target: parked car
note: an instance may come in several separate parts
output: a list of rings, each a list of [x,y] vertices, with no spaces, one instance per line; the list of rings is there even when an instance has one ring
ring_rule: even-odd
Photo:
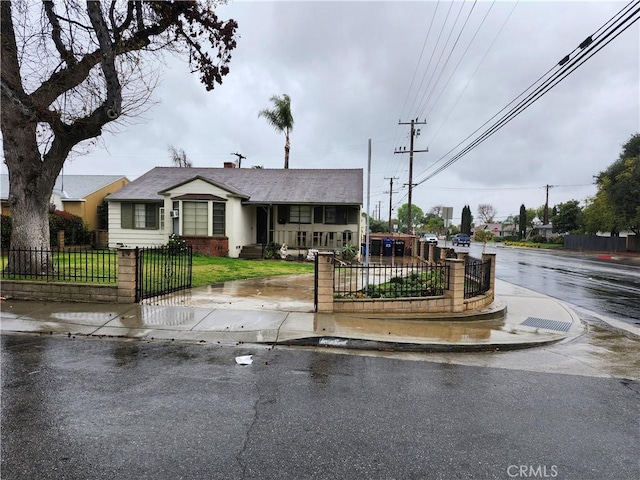
[[[460,233],[453,236],[452,240],[452,244],[455,246],[470,246],[470,236],[465,234]]]
[[[419,240],[421,241],[429,243],[427,244],[437,245],[438,241],[438,239],[436,235],[432,233],[425,233],[421,239]]]

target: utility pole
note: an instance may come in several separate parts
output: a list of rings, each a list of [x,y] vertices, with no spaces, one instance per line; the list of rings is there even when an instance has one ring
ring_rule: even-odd
[[[381,206],[381,201],[378,201],[377,204],[377,218],[378,222],[380,220]]]
[[[543,224],[548,226],[549,222],[549,214],[548,210],[549,196],[549,189],[553,187],[554,186],[546,184],[546,198],[544,212]]]
[[[389,179],[390,181],[390,188],[388,193],[390,194],[389,203],[389,232],[392,232],[392,197],[393,193],[398,193],[393,191],[393,181],[394,179],[398,179],[398,177],[385,177],[385,179]]]
[[[420,129],[414,129],[415,125],[425,125],[427,121],[419,122],[416,117],[415,121],[413,118],[410,122],[403,122],[399,121],[398,125],[410,125],[410,150],[407,152],[405,147],[403,150],[399,149],[393,152],[396,154],[404,153],[410,153],[409,174],[408,190],[408,208],[407,212],[408,216],[407,223],[409,234],[413,233],[413,229],[411,212],[412,202],[412,189],[415,184],[413,184],[413,154],[415,153],[428,152],[428,148],[424,150],[414,150],[414,137],[421,135],[420,134]]]
[[[241,161],[242,159],[246,159],[246,157],[242,155],[241,154],[236,152],[237,153],[231,153],[231,155],[234,155],[238,157],[238,168],[241,168]]]

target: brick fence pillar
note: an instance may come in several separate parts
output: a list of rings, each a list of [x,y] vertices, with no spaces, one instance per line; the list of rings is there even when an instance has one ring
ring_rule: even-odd
[[[59,230],[57,233],[57,238],[58,248],[62,250],[65,246],[65,231],[63,230]]]
[[[446,259],[446,263],[449,267],[450,274],[449,283],[449,289],[445,291],[445,297],[451,299],[451,312],[461,312],[465,310],[464,297],[465,269],[465,261],[457,259]]]
[[[429,244],[428,247],[428,260],[429,264],[433,264],[434,262],[434,258],[435,246],[431,244]]]
[[[123,248],[123,249],[118,250],[118,303],[135,303],[136,281],[136,250]]]
[[[496,263],[496,253],[482,253],[482,261],[484,262],[489,260],[491,261],[490,266],[490,291],[486,293],[494,297],[495,295],[495,285]]]
[[[318,256],[317,289],[317,311],[320,313],[333,313],[334,266],[334,252],[318,252]]]

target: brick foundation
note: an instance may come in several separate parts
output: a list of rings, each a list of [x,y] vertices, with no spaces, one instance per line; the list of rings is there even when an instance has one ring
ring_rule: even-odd
[[[223,257],[227,257],[229,253],[229,243],[227,237],[195,237],[183,236],[179,237],[193,247],[194,253],[197,253],[210,256]]]

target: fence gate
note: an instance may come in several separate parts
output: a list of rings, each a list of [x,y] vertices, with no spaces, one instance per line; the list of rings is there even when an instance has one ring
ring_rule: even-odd
[[[192,282],[192,245],[169,246],[140,248],[136,248],[136,302],[185,289],[191,288]]]

